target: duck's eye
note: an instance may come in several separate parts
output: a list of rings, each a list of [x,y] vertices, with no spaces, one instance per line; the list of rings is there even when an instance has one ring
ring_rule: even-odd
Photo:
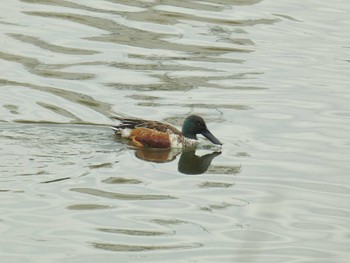
[[[198,126],[201,126],[201,123],[199,121],[195,124]]]

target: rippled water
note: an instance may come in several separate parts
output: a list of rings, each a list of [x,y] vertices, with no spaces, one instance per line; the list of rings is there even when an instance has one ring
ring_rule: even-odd
[[[2,262],[281,262],[349,262],[350,216],[349,193],[350,121],[350,66],[350,3],[344,0],[332,1],[212,0],[204,1],[42,0],[0,1],[0,41],[0,256]],[[196,151],[167,151],[137,150],[115,138],[108,126],[115,123],[111,116],[128,116],[165,121],[179,127],[185,117],[195,113],[205,118],[210,129],[224,144],[221,150],[203,143]]]

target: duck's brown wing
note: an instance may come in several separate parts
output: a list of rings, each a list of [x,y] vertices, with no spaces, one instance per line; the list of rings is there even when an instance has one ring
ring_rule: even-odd
[[[181,133],[178,129],[168,124],[156,121],[148,121],[137,127],[142,127],[158,131],[158,132],[169,133],[169,132],[180,135]]]
[[[114,126],[114,128],[121,129],[133,129],[142,127],[157,131],[159,132],[168,133],[169,131],[175,134],[179,134],[180,136],[181,132],[179,130],[172,126],[168,124],[156,121],[147,120],[139,119],[125,118],[113,117],[118,120],[122,122],[121,123],[120,125]]]

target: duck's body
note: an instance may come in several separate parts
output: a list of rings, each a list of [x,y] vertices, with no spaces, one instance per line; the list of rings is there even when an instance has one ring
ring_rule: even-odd
[[[170,125],[162,122],[138,119],[116,118],[122,122],[120,125],[111,127],[115,130],[115,135],[128,139],[130,139],[133,144],[138,147],[161,148],[186,148],[195,146],[197,142],[197,134],[201,134],[215,144],[222,144],[219,140],[214,137],[207,128],[204,121],[201,117],[194,115],[190,115],[185,121],[182,128],[182,132]]]

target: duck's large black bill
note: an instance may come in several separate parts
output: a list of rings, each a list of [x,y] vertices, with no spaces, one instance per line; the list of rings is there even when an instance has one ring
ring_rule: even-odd
[[[213,143],[213,144],[222,145],[222,144],[210,131],[206,129],[206,130],[201,133],[201,134]]]

